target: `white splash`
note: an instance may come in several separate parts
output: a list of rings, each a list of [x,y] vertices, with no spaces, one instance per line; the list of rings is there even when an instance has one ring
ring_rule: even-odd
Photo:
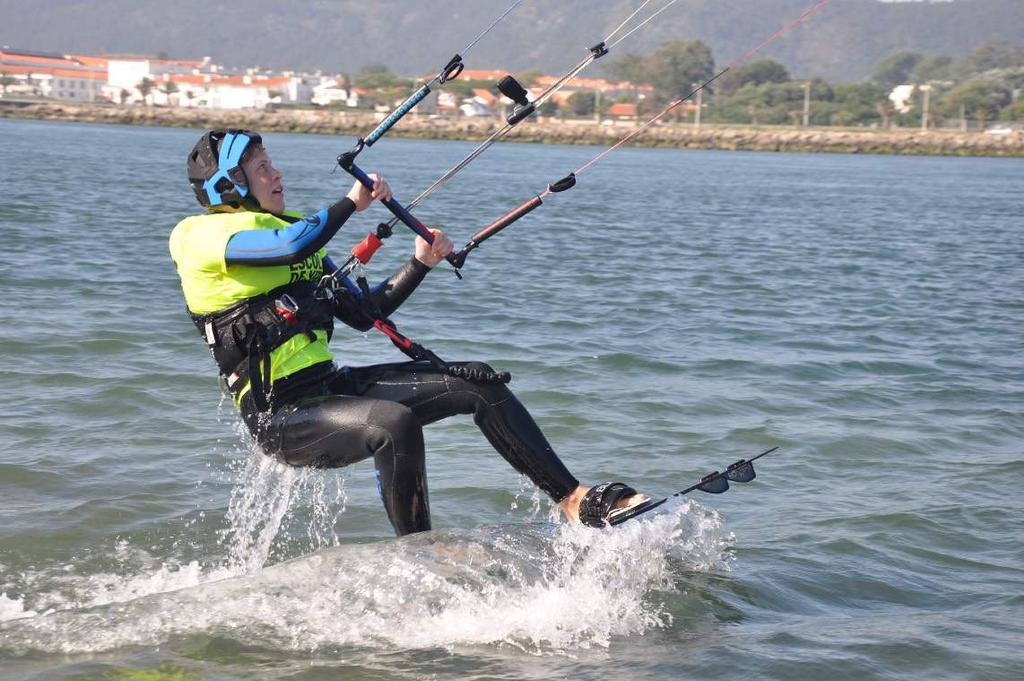
[[[519,487],[510,505],[508,516],[517,511],[522,507],[527,511],[526,517],[530,520],[536,520],[540,516],[542,509],[542,500],[540,490],[526,475],[519,474]]]
[[[38,614],[34,611],[25,609],[21,599],[9,598],[5,592],[0,592],[0,622],[20,619],[34,617]]]
[[[282,534],[282,527],[289,521],[303,522],[307,543],[304,550],[311,551],[341,543],[336,531],[340,516],[346,511],[348,499],[343,472],[291,467],[263,454],[239,424],[238,431],[243,441],[248,442],[244,454],[227,467],[234,480],[226,516],[227,527],[219,532],[219,543],[228,549],[227,567],[236,574],[250,573],[265,566],[274,554],[275,542]]]
[[[228,567],[238,573],[250,572],[261,568],[269,557],[272,545],[290,505],[296,478],[301,474],[297,469],[285,465],[254,450],[245,460],[241,477],[231,492],[226,519],[228,526],[221,534],[221,543],[228,546]]]
[[[648,519],[605,530],[541,523],[434,532],[376,543],[336,546],[264,569],[240,574],[226,567],[205,570],[193,563],[120,580],[121,587],[99,579],[88,607],[30,616],[0,626],[1,637],[14,647],[75,652],[106,650],[126,645],[159,644],[177,635],[202,633],[238,637],[274,648],[313,650],[349,645],[386,649],[451,647],[465,645],[502,644],[537,652],[562,652],[609,645],[611,639],[672,624],[661,597],[675,590],[674,564],[681,562],[685,571],[727,569],[732,536],[722,532],[720,516],[688,501]],[[0,607],[25,612],[20,602],[8,599]]]
[[[221,545],[226,547],[228,555],[208,563],[178,561],[173,558],[157,558],[123,540],[118,540],[109,555],[117,566],[113,571],[80,575],[74,563],[23,575],[26,583],[15,591],[27,591],[22,599],[3,595],[0,599],[0,622],[136,601],[146,597],[180,591],[258,571],[270,560],[275,543],[282,535],[282,525],[288,520],[303,523],[307,541],[302,548],[311,551],[340,543],[335,527],[347,504],[343,476],[324,471],[300,470],[281,464],[259,451],[250,440],[243,439],[225,473],[234,481],[226,519],[227,527],[219,532]],[[25,600],[33,603],[33,610],[25,607]]]
[[[121,575],[106,573],[93,574],[87,578],[88,582],[83,591],[86,598],[78,607],[89,607],[130,602],[140,598],[157,594],[171,593],[203,584],[231,577],[233,573],[225,568],[203,569],[196,560],[183,565],[172,562],[161,564],[153,572],[147,572],[127,578]]]

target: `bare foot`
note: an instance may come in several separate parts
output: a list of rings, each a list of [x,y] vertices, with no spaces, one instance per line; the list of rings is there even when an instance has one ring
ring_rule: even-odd
[[[570,495],[557,504],[570,522],[576,524],[580,523],[579,514],[579,507],[585,495],[592,488],[588,487],[578,486]],[[619,500],[614,507],[616,509],[621,509],[634,506],[647,500],[647,496],[641,493],[638,493]]]

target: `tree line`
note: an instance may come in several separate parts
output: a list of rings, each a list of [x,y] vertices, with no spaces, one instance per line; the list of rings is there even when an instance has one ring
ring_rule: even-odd
[[[799,124],[806,114],[810,125],[839,126],[950,126],[985,125],[995,120],[1024,122],[1024,99],[1020,95],[1024,82],[1024,46],[1015,46],[999,40],[983,44],[969,57],[958,61],[948,56],[906,51],[895,53],[878,62],[869,78],[856,82],[831,84],[820,78],[794,80],[784,65],[769,59],[759,59],[730,70],[706,89],[702,113],[703,121],[738,124]],[[637,103],[640,115],[657,112],[672,101],[688,96],[695,86],[711,78],[721,67],[716,66],[710,47],[701,41],[672,41],[648,55],[629,54],[607,68],[609,77],[654,86],[654,95],[641,100],[627,95],[618,100]],[[898,109],[890,97],[895,87],[909,85],[904,110]]]
[[[803,124],[821,126],[874,127],[982,127],[995,121],[1024,122],[1024,47],[992,40],[959,61],[945,55],[905,51],[894,53],[879,61],[870,76],[860,81],[832,84],[820,78],[794,79],[782,63],[761,58],[731,69],[705,89],[702,99],[702,121],[710,123],[768,125]],[[628,54],[607,66],[604,73],[610,79],[653,87],[653,94],[642,97],[636,88],[611,100],[584,89],[573,94],[561,108],[549,101],[541,114],[583,117],[603,116],[611,105],[621,102],[635,103],[638,118],[653,115],[669,103],[686,97],[720,70],[709,46],[700,40],[666,42],[650,55]],[[393,75],[385,65],[365,66],[358,74],[342,76],[342,87],[358,86],[371,92],[361,106],[371,106],[405,97],[416,82]],[[444,86],[460,96],[469,96],[474,88],[486,88],[497,94],[494,82],[456,80]],[[895,87],[908,86],[902,110],[889,98]],[[540,73],[533,71],[516,75],[528,87]],[[685,117],[682,107],[675,115],[678,121]]]

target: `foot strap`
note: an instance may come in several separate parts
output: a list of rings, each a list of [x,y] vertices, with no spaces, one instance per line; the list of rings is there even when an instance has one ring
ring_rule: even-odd
[[[650,499],[630,507],[619,509],[615,509],[616,504],[624,498],[637,494],[636,490],[622,482],[608,482],[596,486],[590,489],[581,501],[579,511],[580,521],[587,526],[598,528],[602,528],[608,525],[617,525],[623,522],[663,504],[667,499],[655,500]]]

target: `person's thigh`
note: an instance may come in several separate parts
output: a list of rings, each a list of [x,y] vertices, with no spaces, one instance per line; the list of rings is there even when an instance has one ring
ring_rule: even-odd
[[[290,465],[329,468],[345,466],[375,455],[386,449],[404,451],[416,444],[411,442],[419,428],[409,408],[395,401],[345,395],[330,395],[304,400],[294,405],[284,407],[274,414],[264,432],[261,445]]]
[[[497,406],[512,396],[504,383],[489,381],[472,381],[453,376],[427,362],[404,362],[342,369],[330,385],[330,392],[399,402],[413,410],[421,424],[426,425],[456,414],[471,414],[483,407]],[[494,372],[489,365],[477,362],[452,364],[481,374]]]

